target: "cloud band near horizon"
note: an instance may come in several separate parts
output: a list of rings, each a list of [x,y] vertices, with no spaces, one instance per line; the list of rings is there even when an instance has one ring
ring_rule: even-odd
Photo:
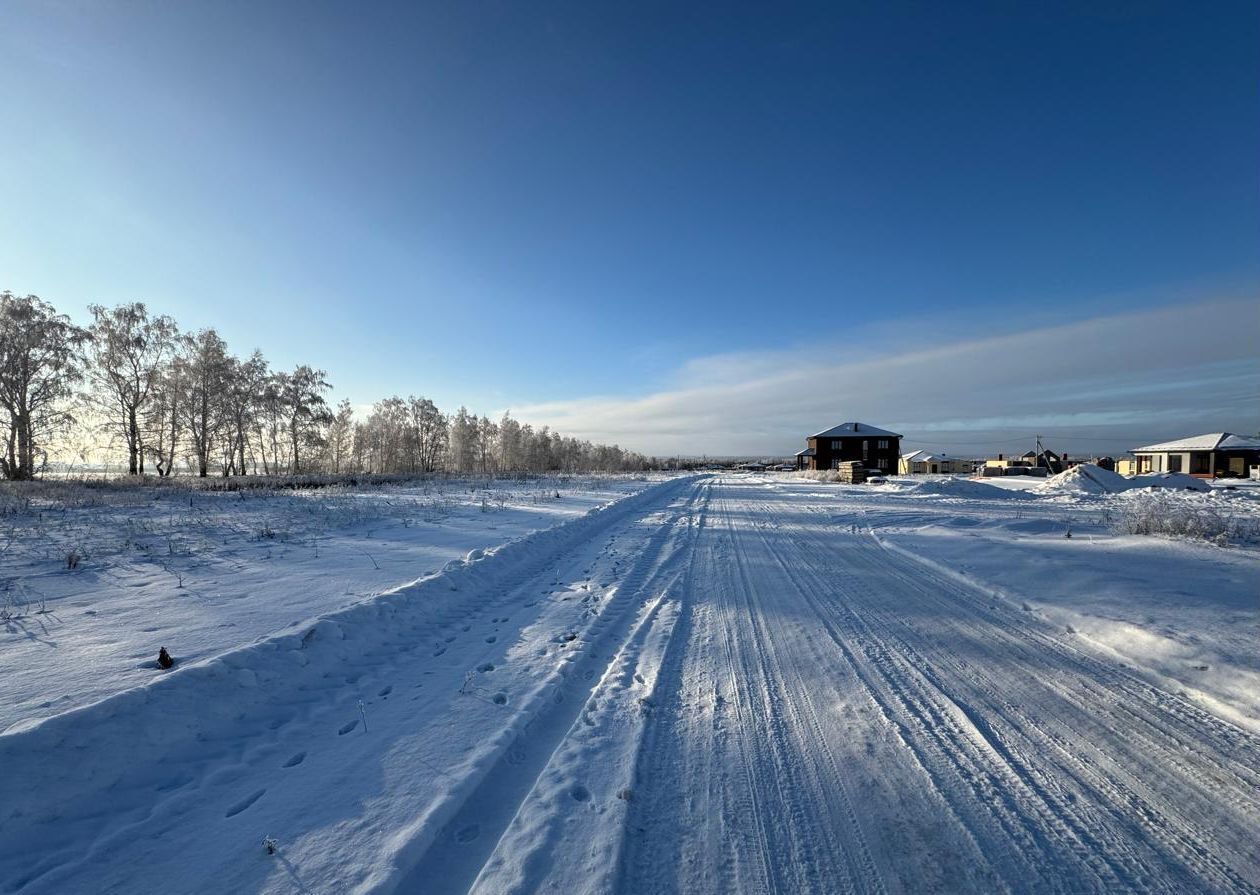
[[[866,347],[854,358],[858,338],[789,351],[759,352],[699,359],[680,365],[674,387],[637,397],[595,397],[512,408],[517,418],[545,422],[560,432],[660,456],[788,455],[801,448],[807,435],[843,421],[858,420],[902,432],[906,449],[925,448],[963,455],[1022,449],[1039,433],[1062,451],[1117,454],[1146,443],[1207,431],[1254,433],[1260,426],[1260,300],[1251,298],[1192,303],[1063,323],[927,347]]]

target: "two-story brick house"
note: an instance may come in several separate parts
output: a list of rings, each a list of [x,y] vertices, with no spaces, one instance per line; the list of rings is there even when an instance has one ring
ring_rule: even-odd
[[[901,435],[865,423],[848,422],[808,437],[807,448],[796,455],[798,469],[822,470],[835,469],[839,463],[846,461],[860,461],[866,468],[886,474],[897,474],[899,470],[900,446]]]

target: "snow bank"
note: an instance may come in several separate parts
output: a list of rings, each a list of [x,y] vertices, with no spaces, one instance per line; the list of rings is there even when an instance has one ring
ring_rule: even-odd
[[[1181,473],[1152,473],[1129,478],[1092,464],[1081,464],[1047,479],[1044,483],[1033,489],[1034,493],[1056,495],[1065,494],[1088,495],[1112,494],[1140,488],[1149,488],[1205,492],[1210,490],[1210,486],[1206,481]]]
[[[1117,493],[1127,490],[1131,487],[1130,480],[1113,471],[1107,470],[1093,464],[1081,464],[1049,478],[1042,484],[1031,490],[1038,494],[1073,494],[1092,495]]]
[[[1207,481],[1190,476],[1183,473],[1167,472],[1163,473],[1154,473],[1136,476],[1129,480],[1130,488],[1156,488],[1205,492],[1210,491],[1211,487]]]

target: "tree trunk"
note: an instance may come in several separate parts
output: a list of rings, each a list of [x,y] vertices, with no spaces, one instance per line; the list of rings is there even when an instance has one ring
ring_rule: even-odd
[[[16,421],[17,435],[17,462],[12,477],[17,480],[31,480],[34,476],[34,452],[30,429],[31,425],[29,412],[18,413]]]
[[[129,473],[134,476],[143,472],[142,460],[139,455],[140,449],[139,429],[135,407],[127,407],[127,436],[129,456]]]

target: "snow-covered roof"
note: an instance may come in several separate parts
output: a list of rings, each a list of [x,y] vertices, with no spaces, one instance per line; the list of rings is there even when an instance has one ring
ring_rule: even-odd
[[[1184,451],[1249,450],[1260,450],[1260,439],[1241,436],[1225,432],[1203,434],[1133,449],[1131,453],[1150,453]]]
[[[803,450],[796,453],[796,456],[800,457],[804,456],[807,457],[816,455],[816,452],[814,448],[808,448]]]
[[[908,462],[921,462],[944,461],[952,459],[948,455],[942,454],[934,454],[923,450],[919,450],[908,454],[902,455],[902,459]]]
[[[1225,436],[1217,446],[1217,450],[1255,450],[1260,449],[1260,438],[1253,438],[1225,433]]]
[[[863,423],[855,422],[847,422],[810,436],[814,438],[825,438],[863,436],[869,435],[879,437],[901,438],[901,435]]]

